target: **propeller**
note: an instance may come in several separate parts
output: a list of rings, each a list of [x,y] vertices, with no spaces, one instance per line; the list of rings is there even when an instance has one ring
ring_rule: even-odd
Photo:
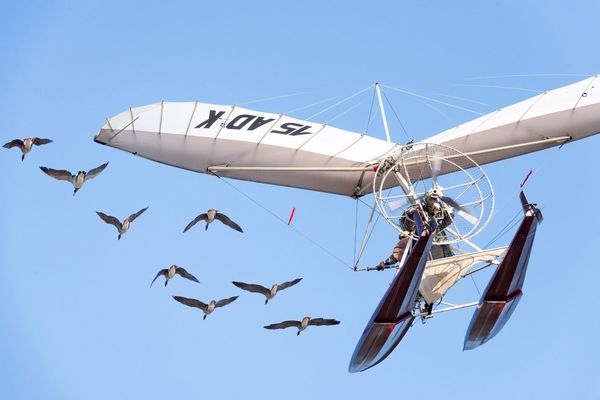
[[[430,159],[431,172],[432,186],[433,189],[438,189],[437,178],[441,169],[442,161],[443,154],[440,152],[435,152],[433,155],[433,159]]]
[[[422,203],[426,202],[428,197],[431,196],[436,198],[455,209],[458,215],[473,225],[477,224],[478,218],[459,204],[454,199],[442,195],[443,187],[438,184],[438,178],[442,165],[443,153],[438,151],[432,154],[428,159],[431,170],[432,190],[426,193],[417,198],[415,195],[413,190],[404,197],[387,203],[388,208],[392,211],[394,211],[400,208],[405,209],[412,204],[416,203],[417,199]]]
[[[408,196],[403,198],[396,201],[390,202],[387,203],[388,208],[392,211],[394,211],[400,208],[404,209],[411,204],[411,201]]]
[[[445,196],[440,196],[440,200],[454,208],[460,216],[469,222],[474,225],[478,222],[478,218],[474,215],[468,211],[454,200],[452,198]]]

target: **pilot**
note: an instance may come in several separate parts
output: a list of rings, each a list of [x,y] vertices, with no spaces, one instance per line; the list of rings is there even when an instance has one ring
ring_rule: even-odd
[[[376,268],[380,271],[384,270],[388,266],[398,263],[402,259],[403,255],[407,249],[406,248],[409,243],[411,239],[410,232],[406,231],[401,231],[399,238],[400,239],[394,248],[391,255],[385,260],[379,263]]]

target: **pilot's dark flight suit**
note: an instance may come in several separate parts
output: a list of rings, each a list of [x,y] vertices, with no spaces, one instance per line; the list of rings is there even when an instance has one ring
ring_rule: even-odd
[[[387,266],[389,266],[398,263],[401,259],[404,253],[406,248],[410,241],[410,238],[408,234],[401,234],[400,239],[394,248],[391,255],[385,260],[380,263],[377,267],[378,270],[383,270]]]

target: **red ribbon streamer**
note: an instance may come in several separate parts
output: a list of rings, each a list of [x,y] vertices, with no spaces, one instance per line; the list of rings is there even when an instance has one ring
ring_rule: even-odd
[[[288,223],[289,226],[290,224],[291,223],[294,216],[294,215],[296,208],[294,207],[291,212]]]
[[[531,175],[532,175],[533,171],[534,170],[530,170],[526,176],[523,182],[521,183],[520,188],[524,188],[523,187]]]

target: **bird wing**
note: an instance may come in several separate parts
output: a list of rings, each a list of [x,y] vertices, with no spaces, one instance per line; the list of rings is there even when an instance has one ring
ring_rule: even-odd
[[[40,168],[43,172],[52,177],[58,180],[63,180],[71,182],[73,181],[74,177],[69,171],[65,170],[56,170],[54,169],[41,166]]]
[[[160,270],[152,281],[150,286],[151,288],[153,284],[160,275],[165,276],[165,278],[167,277],[168,273],[168,269],[164,269]]]
[[[198,222],[202,220],[206,220],[208,217],[206,213],[204,213],[199,215],[186,226],[183,232],[185,233],[188,230],[192,227]]]
[[[215,218],[216,219],[220,221],[224,224],[237,231],[243,233],[243,231],[241,227],[224,214],[220,213],[216,213]]]
[[[199,282],[199,280],[194,276],[186,271],[184,268],[180,267],[176,267],[175,273],[183,277],[192,281],[200,283]]]
[[[256,284],[251,284],[240,282],[238,282],[234,281],[233,284],[239,288],[250,292],[259,293],[265,295],[267,295],[270,291],[269,289],[260,285]]]
[[[52,142],[52,140],[51,139],[41,138],[34,138],[32,142],[34,143],[32,144],[38,145],[36,146],[47,144]]]
[[[208,305],[198,300],[190,298],[188,298],[180,296],[173,296],[174,299],[179,302],[190,307],[194,307],[204,310],[202,311],[206,311]]]
[[[290,287],[298,283],[302,280],[302,278],[298,278],[291,281],[285,282],[279,285],[278,286],[278,290],[282,290]]]
[[[150,207],[146,207],[142,209],[135,213],[130,215],[128,218],[131,224],[131,222],[132,222],[144,212]]]
[[[3,145],[4,148],[11,148],[17,146],[22,149],[23,147],[23,141],[20,139],[15,139]]]
[[[90,170],[86,173],[85,179],[88,180],[92,179],[94,178],[104,170],[108,164],[108,162],[105,163],[97,167]]]
[[[116,217],[107,215],[101,212],[97,211],[96,213],[105,223],[113,225],[119,230],[122,228],[122,224]]]
[[[222,307],[231,303],[237,299],[238,297],[239,296],[234,296],[229,298],[220,300],[217,303],[216,301],[215,307]]]
[[[266,329],[283,329],[287,328],[292,327],[300,328],[301,324],[301,321],[292,320],[289,320],[278,323],[271,324],[263,327]]]
[[[309,320],[308,325],[322,326],[331,325],[336,325],[340,324],[340,321],[333,319],[314,318]]]

